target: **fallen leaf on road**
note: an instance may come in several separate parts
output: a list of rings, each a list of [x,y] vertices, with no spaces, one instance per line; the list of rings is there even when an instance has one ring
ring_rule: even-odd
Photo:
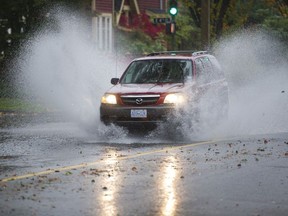
[[[88,171],[82,171],[81,174],[84,175],[88,175]]]
[[[59,180],[59,178],[49,178],[48,180],[49,182],[53,182]]]
[[[67,175],[72,175],[72,172],[68,171],[64,174]]]

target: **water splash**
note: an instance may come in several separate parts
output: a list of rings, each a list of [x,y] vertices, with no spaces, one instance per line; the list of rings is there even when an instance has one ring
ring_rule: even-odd
[[[248,31],[240,32],[232,36],[221,41],[215,52],[221,62],[229,83],[230,93],[230,110],[228,122],[217,130],[218,133],[230,136],[248,134],[262,134],[284,132],[288,132],[288,87],[287,83],[288,79],[288,73],[287,50],[285,46],[262,31]]]
[[[200,103],[197,107],[201,112],[201,116],[200,121],[193,117],[193,103],[188,104],[185,114],[181,113],[175,118],[177,122],[180,118],[183,123],[178,126],[171,127],[171,125],[162,125],[156,134],[162,134],[171,135],[172,140],[179,133],[183,139],[190,140],[208,139],[248,135],[278,133],[284,132],[288,132],[288,73],[287,50],[283,44],[272,38],[266,33],[262,31],[248,31],[238,32],[222,40],[217,46],[214,51],[216,56],[220,62],[226,75],[229,88],[229,109],[228,118],[216,123],[212,120],[218,119],[209,107],[210,102],[215,104],[219,103],[212,94],[208,93],[209,103]]]
[[[137,138],[128,140],[127,135],[127,130],[114,126],[105,126],[99,120],[99,106],[101,96],[109,87],[109,81],[111,77],[119,76],[127,64],[123,64],[114,56],[97,50],[91,42],[89,25],[80,17],[62,10],[51,13],[57,26],[56,30],[48,31],[45,27],[40,30],[24,44],[19,60],[19,67],[22,72],[21,77],[21,82],[27,92],[35,98],[43,102],[52,109],[61,110],[64,115],[78,124],[83,129],[94,135],[96,140],[110,140],[120,142],[138,142]],[[186,123],[174,130],[185,136],[187,140],[204,139],[249,134],[279,132],[288,131],[288,105],[287,70],[288,66],[287,59],[283,58],[280,51],[281,46],[279,42],[272,40],[265,33],[260,32],[237,33],[230,37],[223,39],[215,49],[215,53],[223,67],[228,79],[230,94],[230,108],[228,121],[217,125],[212,129],[205,124],[211,117],[209,111],[202,105],[204,123],[200,124],[195,121],[189,109],[185,115]],[[160,125],[158,129],[147,135],[145,142],[159,142],[171,139],[175,137],[164,125]],[[172,134],[171,138],[166,135]]]
[[[53,110],[60,111],[65,117],[70,119],[85,127],[98,125],[94,131],[103,134],[103,130],[107,130],[99,121],[99,111],[100,99],[102,95],[109,86],[109,81],[111,77],[115,76],[115,71],[121,70],[121,63],[116,60],[113,56],[103,52],[97,51],[90,40],[89,26],[82,17],[70,13],[62,8],[60,11],[54,11],[49,15],[53,17],[53,28],[45,26],[40,30],[24,44],[18,63],[21,72],[20,81],[21,85],[30,97],[35,98],[46,106]]]

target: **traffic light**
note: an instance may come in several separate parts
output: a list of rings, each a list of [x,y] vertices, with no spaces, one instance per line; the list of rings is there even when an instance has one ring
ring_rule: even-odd
[[[178,11],[178,4],[177,0],[169,0],[169,14],[173,17],[177,15]]]
[[[176,32],[176,23],[174,22],[170,22],[172,23],[166,23],[166,34],[175,34]]]

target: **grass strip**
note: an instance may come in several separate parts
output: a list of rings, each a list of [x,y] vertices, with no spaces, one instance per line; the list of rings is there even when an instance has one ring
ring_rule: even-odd
[[[35,103],[37,102],[26,101],[22,99],[12,98],[0,98],[0,111],[5,112],[46,112],[47,110],[43,105],[39,104]]]

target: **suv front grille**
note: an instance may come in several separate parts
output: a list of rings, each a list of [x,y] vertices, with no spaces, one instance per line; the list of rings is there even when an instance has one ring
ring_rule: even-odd
[[[156,104],[158,100],[160,97],[160,95],[122,95],[121,98],[122,102],[124,105],[141,106],[151,105]]]

